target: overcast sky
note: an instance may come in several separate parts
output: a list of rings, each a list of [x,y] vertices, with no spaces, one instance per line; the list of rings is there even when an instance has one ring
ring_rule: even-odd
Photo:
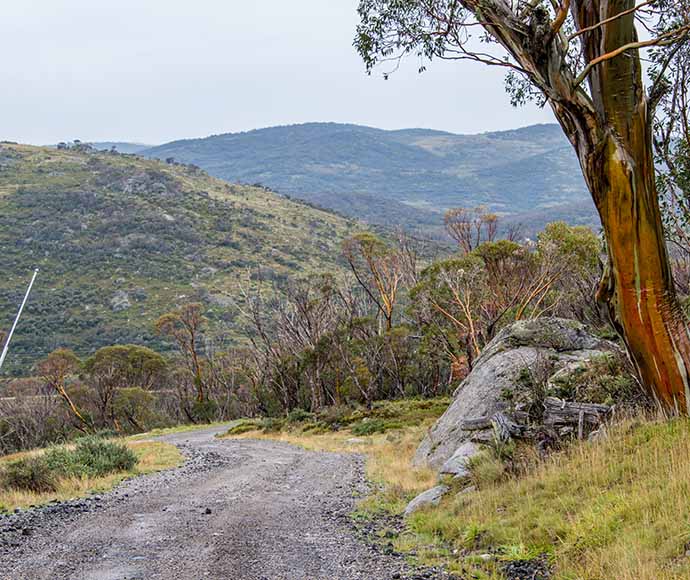
[[[385,128],[422,127],[465,133],[512,128],[552,120],[551,112],[533,107],[512,109],[503,90],[503,71],[477,64],[436,62],[422,75],[417,74],[418,63],[410,62],[386,82],[379,74],[368,77],[351,43],[357,21],[355,0],[117,0],[108,2],[89,0],[4,0],[0,9],[0,139],[41,144],[73,139],[133,141],[156,144],[175,139],[311,121],[351,122]]]

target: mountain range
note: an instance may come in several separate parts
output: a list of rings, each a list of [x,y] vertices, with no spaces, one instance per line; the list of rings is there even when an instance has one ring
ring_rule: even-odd
[[[573,150],[560,128],[553,124],[536,125],[514,130],[472,135],[462,135],[426,129],[385,130],[349,124],[310,123],[175,141],[139,151],[141,155],[162,159],[172,159],[197,165],[215,176],[232,182],[259,183],[285,195],[292,196],[376,224],[405,226],[430,232],[440,227],[443,212],[450,207],[485,205],[508,221],[521,221],[534,230],[555,219],[596,226],[598,220]]]

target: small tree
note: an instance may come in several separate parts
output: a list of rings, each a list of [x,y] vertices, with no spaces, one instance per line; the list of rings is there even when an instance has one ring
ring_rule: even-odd
[[[547,268],[556,274],[552,285],[553,291],[544,298],[550,300],[549,312],[577,319],[599,327],[606,326],[605,316],[596,303],[595,292],[602,272],[601,257],[604,251],[601,240],[590,228],[583,226],[570,226],[562,222],[555,222],[547,225],[543,231],[539,233],[536,248],[542,270]]]
[[[498,215],[489,212],[483,205],[471,209],[463,208],[449,209],[444,216],[444,222],[446,230],[450,237],[457,242],[461,250],[465,253],[469,253],[483,242],[495,240],[498,229]]]
[[[357,281],[377,307],[385,321],[386,331],[392,328],[394,312],[400,286],[403,280],[405,271],[403,259],[399,252],[391,248],[380,239],[371,233],[361,233],[345,240],[343,244],[343,253]]]
[[[91,426],[67,392],[66,383],[69,376],[75,374],[81,367],[81,363],[79,359],[71,350],[65,349],[57,349],[49,354],[45,359],[38,364],[38,372],[44,380],[49,388],[53,391],[65,402],[71,413],[78,421],[78,428],[83,431],[89,430]]]
[[[135,387],[149,389],[158,382],[166,366],[163,357],[154,351],[146,347],[135,345],[116,345],[101,348],[93,356],[86,360],[84,367],[91,384],[96,392],[98,399],[99,412],[104,423],[111,423],[118,427],[117,416],[112,406],[118,390]]]
[[[196,391],[197,403],[203,403],[206,399],[206,394],[203,375],[202,359],[199,351],[202,333],[205,326],[206,320],[202,314],[202,305],[198,303],[192,303],[183,306],[176,310],[163,315],[157,320],[155,327],[158,334],[168,337],[174,341],[183,359],[188,370],[191,374]]]
[[[598,272],[598,239],[588,228],[568,226],[562,222],[548,225],[535,246],[525,246],[506,240],[482,243],[471,252],[459,258],[438,261],[422,272],[420,282],[413,290],[412,295],[416,302],[414,308],[424,326],[435,325],[439,329],[450,323],[459,345],[465,349],[469,366],[478,355],[485,344],[494,337],[498,328],[506,321],[537,317],[565,310],[576,300],[583,300],[577,291],[590,288],[584,280],[591,281]],[[446,339],[446,346],[452,357],[457,355],[453,339]]]
[[[152,393],[139,387],[130,387],[120,389],[116,392],[113,401],[113,413],[119,422],[123,420],[130,424],[136,431],[143,431],[155,420],[155,414],[153,408],[155,401],[155,395]]]

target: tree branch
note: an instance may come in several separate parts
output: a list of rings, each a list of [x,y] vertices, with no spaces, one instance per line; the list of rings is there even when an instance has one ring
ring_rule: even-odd
[[[581,73],[578,75],[573,84],[574,88],[578,86],[584,81],[595,66],[601,63],[612,59],[627,51],[650,46],[659,46],[668,44],[674,41],[676,36],[685,36],[690,30],[690,24],[664,34],[656,38],[644,41],[632,42],[624,45],[614,50],[599,56],[588,63]]]
[[[571,0],[566,0],[561,6],[551,26],[551,28],[546,40],[546,44],[550,43],[560,31],[562,27],[565,22],[569,12]]]
[[[568,43],[584,33],[589,32],[609,23],[617,19],[634,12],[652,3],[653,0],[646,0],[646,1],[630,9],[621,12],[611,17],[579,30],[568,36],[567,39]]]

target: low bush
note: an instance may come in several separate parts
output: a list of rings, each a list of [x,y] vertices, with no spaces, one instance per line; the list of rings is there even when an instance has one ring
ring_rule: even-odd
[[[264,432],[269,433],[274,432],[278,432],[282,431],[285,425],[285,419],[269,418],[271,417],[263,419],[260,423],[260,427]]]
[[[645,407],[649,403],[635,379],[635,375],[629,363],[622,353],[611,352],[591,358],[586,364],[577,366],[569,372],[563,372],[555,377],[553,387],[555,395],[568,400],[578,400],[612,405],[613,404],[634,407]]]
[[[310,422],[303,424],[302,429],[302,433],[308,433],[313,435],[326,433],[338,430],[323,422],[318,422]]]
[[[309,421],[313,421],[315,418],[314,414],[299,408],[291,410],[287,417],[288,423],[297,423]]]
[[[37,456],[35,457],[29,457],[11,462],[0,471],[0,486],[6,489],[13,489],[38,493],[54,492],[57,488],[57,479],[54,472],[50,467],[44,456]]]
[[[117,472],[128,471],[134,468],[138,461],[136,455],[125,445],[96,437],[89,437],[78,440],[74,449],[59,447],[51,449],[45,454],[45,460],[50,470],[61,476],[73,476],[80,477],[84,476],[97,477]]]
[[[253,420],[241,420],[236,424],[227,430],[226,435],[238,435],[249,432],[258,430],[259,426],[257,422]]]
[[[352,407],[345,405],[335,405],[333,406],[327,407],[318,413],[318,419],[322,422],[330,426],[335,429],[348,424],[353,421],[352,415],[353,411]]]
[[[378,433],[384,433],[389,430],[402,428],[402,424],[398,422],[393,422],[380,419],[372,419],[370,420],[364,420],[352,426],[351,431],[353,435],[362,436],[372,435]]]

